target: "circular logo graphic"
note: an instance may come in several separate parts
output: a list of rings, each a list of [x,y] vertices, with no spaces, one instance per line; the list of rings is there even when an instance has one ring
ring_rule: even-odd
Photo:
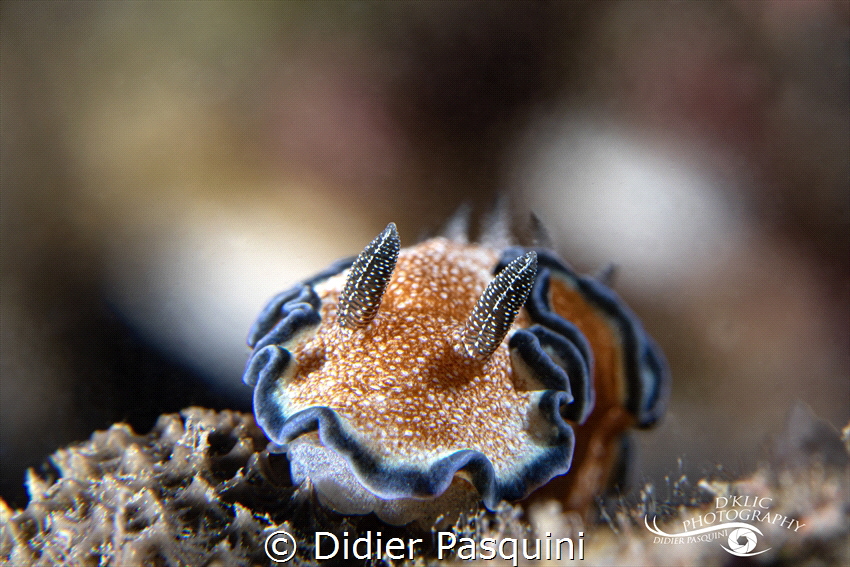
[[[294,556],[296,549],[296,545],[295,538],[287,532],[282,530],[278,530],[271,533],[265,540],[265,553],[272,561],[280,563],[288,562]]]
[[[752,530],[745,528],[738,528],[729,533],[728,540],[729,550],[737,555],[749,554],[757,545],[757,536]]]

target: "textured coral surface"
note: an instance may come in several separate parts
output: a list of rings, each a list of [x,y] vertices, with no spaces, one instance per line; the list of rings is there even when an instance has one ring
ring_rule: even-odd
[[[88,441],[61,449],[51,457],[55,478],[42,479],[31,470],[26,481],[31,500],[25,510],[12,510],[0,498],[0,560],[15,565],[103,565],[116,566],[139,565],[271,565],[263,547],[269,534],[284,529],[298,539],[298,553],[287,565],[314,564],[314,532],[324,530],[337,534],[382,531],[386,538],[411,536],[417,528],[395,528],[379,522],[374,516],[345,517],[320,508],[310,486],[292,487],[285,457],[264,452],[268,441],[250,415],[226,410],[221,412],[193,407],[176,414],[162,415],[149,435],[137,435],[125,424],[115,424],[108,430],[94,433]],[[417,536],[427,541],[428,532],[420,529]]]
[[[30,471],[27,482],[31,500],[25,511],[11,512],[1,500],[0,519],[3,525],[0,540],[0,556],[16,565],[70,564],[79,565],[241,565],[268,561],[263,551],[263,535],[280,527],[252,498],[289,499],[291,493],[275,489],[265,480],[259,480],[257,454],[267,442],[250,415],[190,408],[180,414],[163,415],[149,435],[137,435],[123,423],[94,434],[89,441],[57,451],[51,459],[59,475],[54,481],[44,480]]]
[[[437,564],[429,530],[412,526],[397,528],[380,523],[374,516],[344,517],[318,507],[309,485],[296,488],[289,485],[287,465],[280,456],[265,454],[266,440],[249,414],[189,408],[178,414],[163,415],[148,435],[137,435],[123,423],[94,434],[88,441],[59,450],[52,457],[55,478],[41,478],[31,471],[26,482],[31,498],[25,510],[12,510],[0,499],[0,560],[13,565],[273,565],[264,552],[265,537],[280,528],[296,536],[299,551],[288,565],[314,564],[313,533],[317,530],[355,534],[382,531],[385,537],[423,538],[414,565]],[[683,522],[709,512],[718,497],[746,494],[771,499],[770,513],[796,518],[802,526],[795,531],[776,524],[760,523],[769,552],[749,559],[753,565],[846,565],[850,560],[850,488],[847,449],[832,430],[801,410],[792,414],[787,432],[778,438],[766,462],[753,475],[730,482],[702,481],[691,488],[684,477],[667,487],[646,487],[637,503],[615,505],[600,523],[588,524],[576,515],[562,512],[559,504],[536,504],[528,509],[504,505],[494,512],[475,510],[460,518],[453,528],[459,538],[515,538],[574,537],[583,530],[585,565],[732,565],[734,559],[716,541],[681,545],[659,545],[644,527],[644,516],[657,517],[659,527],[672,533],[682,531]],[[392,565],[388,558],[349,564]],[[544,559],[526,564],[548,565]],[[850,426],[845,431],[845,444],[850,438]],[[481,565],[499,564],[480,560]]]

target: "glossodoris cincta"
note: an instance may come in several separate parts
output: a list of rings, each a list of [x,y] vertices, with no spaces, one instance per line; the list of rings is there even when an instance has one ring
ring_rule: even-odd
[[[438,237],[401,250],[396,226],[391,223],[356,259],[341,262],[271,299],[252,327],[248,341],[253,350],[243,380],[254,389],[255,418],[271,440],[270,451],[287,452],[295,482],[312,481],[323,504],[346,515],[374,512],[386,522],[401,525],[425,515],[434,515],[472,493],[491,509],[503,500],[517,501],[544,485],[573,510],[588,505],[603,486],[618,452],[620,435],[630,426],[651,426],[664,411],[670,385],[663,356],[632,313],[612,291],[596,279],[577,275],[549,250],[512,247],[503,250]]]

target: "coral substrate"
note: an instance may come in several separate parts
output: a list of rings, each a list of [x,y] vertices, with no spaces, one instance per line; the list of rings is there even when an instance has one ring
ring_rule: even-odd
[[[22,566],[31,565],[270,565],[263,546],[270,533],[283,529],[308,543],[317,528],[337,533],[359,530],[358,520],[368,522],[369,518],[353,518],[353,522],[317,507],[309,487],[292,488],[285,458],[264,452],[268,441],[249,414],[189,408],[179,414],[162,415],[149,435],[136,435],[126,424],[117,424],[105,431],[95,433],[88,441],[57,451],[50,459],[57,472],[56,479],[42,479],[31,470],[26,481],[31,500],[24,511],[13,511],[0,499],[0,559]],[[299,543],[298,555],[288,564],[297,566],[313,556],[311,547]]]
[[[717,509],[719,499],[743,495],[770,500],[769,514],[795,520],[790,528],[778,522],[752,522],[764,532],[760,545],[771,549],[746,559],[757,565],[819,565],[850,564],[850,487],[847,451],[836,434],[804,414],[792,415],[789,431],[776,443],[770,458],[752,476],[732,481],[701,481],[692,486],[681,478],[663,494],[660,488],[646,487],[638,501],[611,507],[606,522],[590,525],[576,514],[563,512],[559,503],[537,504],[527,509],[503,504],[494,512],[473,508],[452,525],[392,527],[372,516],[343,516],[321,508],[309,483],[293,488],[285,456],[266,453],[267,441],[250,414],[189,408],[179,414],[163,415],[149,434],[139,436],[123,423],[94,434],[88,441],[59,450],[51,458],[55,473],[43,479],[31,470],[26,481],[31,500],[25,510],[12,510],[0,499],[0,561],[15,565],[163,565],[276,565],[265,555],[265,538],[279,529],[294,535],[299,548],[288,565],[315,565],[314,534],[320,530],[338,535],[382,532],[384,538],[422,538],[415,560],[414,565],[439,564],[435,552],[436,530],[452,529],[458,538],[492,539],[572,537],[583,531],[585,565],[728,565],[737,559],[724,550],[725,538],[682,545],[664,545],[645,527],[645,518],[658,518],[657,527],[670,533],[679,532]],[[387,557],[332,563],[377,566],[395,564]],[[521,564],[548,565],[546,559],[526,562],[520,558]],[[461,557],[454,555],[443,558],[456,563]]]

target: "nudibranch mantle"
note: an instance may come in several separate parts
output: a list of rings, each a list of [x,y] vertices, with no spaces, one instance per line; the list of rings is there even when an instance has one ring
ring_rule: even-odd
[[[603,284],[575,275],[550,252],[516,247],[500,252],[486,246],[436,238],[400,250],[395,226],[390,224],[355,261],[345,260],[270,300],[252,329],[248,341],[253,350],[243,380],[253,388],[256,419],[272,441],[271,450],[288,452],[295,481],[312,480],[323,502],[342,513],[376,513],[388,522],[402,524],[416,518],[435,499],[457,498],[470,483],[491,510],[502,500],[517,500],[570,468],[575,444],[574,428],[585,421],[594,408],[594,351],[583,330],[553,310],[553,289],[564,287],[568,293],[591,294],[622,345],[622,362],[607,370],[637,377],[618,381],[617,399],[633,414],[638,425],[650,425],[664,408],[667,385],[663,360],[632,315]]]

